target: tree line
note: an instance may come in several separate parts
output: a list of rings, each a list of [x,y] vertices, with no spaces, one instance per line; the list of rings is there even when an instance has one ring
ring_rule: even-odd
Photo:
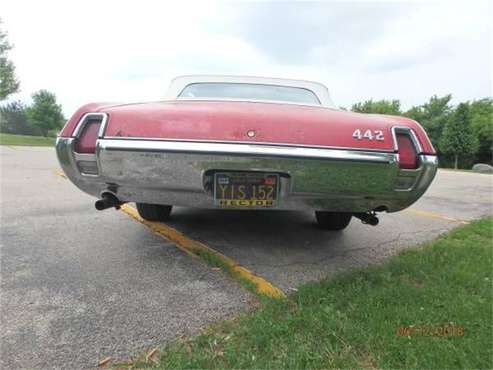
[[[55,137],[66,121],[63,115],[61,105],[57,103],[55,94],[45,90],[40,90],[31,95],[33,102],[30,106],[18,101],[13,101],[0,106],[0,132],[14,134],[40,136],[49,137],[47,136]]]
[[[420,123],[424,128],[438,153],[441,167],[469,168],[475,163],[492,163],[493,149],[493,98],[486,98],[460,103],[455,106],[451,105],[452,94],[439,97],[434,95],[425,103],[403,111],[399,100],[382,100],[376,101],[370,100],[352,105],[351,110],[356,112],[406,116]]]
[[[62,106],[56,102],[56,95],[46,90],[41,90],[34,93],[32,96],[33,103],[28,106],[19,101],[14,101],[0,106],[0,132],[6,133],[30,135],[55,136],[57,132],[65,122],[62,112]],[[8,42],[6,33],[0,29],[0,102],[6,99],[11,95],[19,91],[20,85],[15,73],[15,67],[12,61],[8,57],[8,52],[12,49],[12,45]]]
[[[369,100],[351,105],[351,110],[355,112],[406,116],[419,122],[426,130],[439,156],[441,167],[470,168],[473,163],[481,162],[491,164],[493,151],[493,101],[491,97],[461,103],[456,106],[451,105],[452,94],[441,96],[433,96],[424,104],[403,111],[399,100]],[[15,101],[0,105],[0,132],[16,134],[32,135],[55,136],[65,122],[62,112],[62,107],[57,102],[55,94],[45,90],[39,90],[32,95],[32,105],[26,105],[19,101]],[[7,40],[7,35],[0,29],[0,102],[9,96],[19,91],[20,84],[15,74],[15,66],[7,56],[12,47]]]

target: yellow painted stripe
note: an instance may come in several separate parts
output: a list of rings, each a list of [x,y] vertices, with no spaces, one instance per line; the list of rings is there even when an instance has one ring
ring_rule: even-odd
[[[230,269],[232,274],[246,280],[254,285],[258,293],[274,298],[282,298],[286,297],[283,291],[276,287],[266,280],[258,276],[232,259],[209,247],[204,244],[189,238],[177,230],[169,226],[162,223],[144,220],[138,213],[136,209],[127,204],[121,205],[121,210],[125,213],[149,228],[156,234],[174,242],[177,247],[190,255],[201,257],[204,252],[214,256]],[[68,178],[60,169],[54,172],[64,178]]]
[[[67,177],[63,171],[59,170],[55,170],[55,172],[54,170],[55,174],[64,178],[67,179]]]
[[[154,233],[174,242],[178,248],[191,255],[202,257],[204,252],[215,257],[228,267],[233,275],[236,275],[254,284],[258,293],[275,298],[284,298],[285,294],[279,289],[263,278],[258,276],[232,259],[198,241],[189,238],[177,230],[165,224],[157,222],[153,222],[145,220],[139,215],[137,210],[125,203],[121,208],[122,211],[151,229]]]
[[[446,221],[462,224],[467,224],[471,223],[469,221],[453,218],[448,216],[433,212],[427,211],[411,208],[405,210],[405,212],[411,213],[417,215],[430,218],[443,220]]]

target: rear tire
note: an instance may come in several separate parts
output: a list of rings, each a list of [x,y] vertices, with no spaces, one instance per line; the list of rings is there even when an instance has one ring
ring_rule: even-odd
[[[339,231],[345,229],[349,224],[352,217],[352,213],[334,212],[320,211],[316,211],[315,213],[318,225],[322,230]]]
[[[165,221],[169,219],[172,208],[172,205],[145,204],[147,203],[136,203],[137,209],[140,216],[144,219],[148,221]]]

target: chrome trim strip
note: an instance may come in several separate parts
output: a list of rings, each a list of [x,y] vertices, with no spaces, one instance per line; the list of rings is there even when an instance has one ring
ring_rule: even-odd
[[[83,130],[83,128],[87,123],[89,120],[94,119],[100,119],[101,123],[100,128],[98,134],[98,138],[102,138],[104,135],[108,119],[108,115],[105,113],[94,112],[91,112],[84,114],[77,124],[77,125],[72,135],[72,137],[77,138],[79,137]]]
[[[384,153],[344,150],[311,148],[288,146],[272,146],[260,145],[238,144],[193,142],[159,141],[125,140],[114,140],[100,139],[98,143],[97,153],[101,150],[112,151],[157,152],[170,152],[216,154],[223,154],[233,156],[282,157],[313,159],[326,159],[348,161],[368,162],[379,163],[394,163],[398,160],[396,154],[383,152]]]
[[[320,145],[302,145],[298,144],[265,142],[255,141],[242,141],[215,140],[199,139],[201,140],[189,139],[158,138],[140,137],[128,137],[108,136],[104,136],[104,140],[119,140],[142,141],[150,141],[155,142],[159,141],[174,142],[199,143],[210,143],[233,144],[262,145],[277,147],[289,147],[306,148],[325,149],[346,150],[360,152],[394,153],[397,150],[391,149],[354,148],[352,147],[324,146]]]
[[[78,153],[74,152],[74,157],[76,161],[96,161],[96,156],[95,154],[85,153]]]
[[[394,148],[397,153],[398,151],[398,144],[396,134],[397,136],[397,132],[401,133],[405,133],[409,135],[414,145],[418,155],[422,154],[423,150],[421,145],[413,129],[410,128],[405,126],[393,126],[391,130],[394,143]]]

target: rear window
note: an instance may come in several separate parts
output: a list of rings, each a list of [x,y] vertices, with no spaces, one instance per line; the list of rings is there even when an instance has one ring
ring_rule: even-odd
[[[228,83],[203,82],[199,83],[193,83],[186,86],[179,95],[178,98],[187,99],[230,99],[245,100],[268,101],[286,102],[295,103],[320,105],[321,103],[313,91],[303,88],[288,86],[284,86],[261,84],[237,83]]]

